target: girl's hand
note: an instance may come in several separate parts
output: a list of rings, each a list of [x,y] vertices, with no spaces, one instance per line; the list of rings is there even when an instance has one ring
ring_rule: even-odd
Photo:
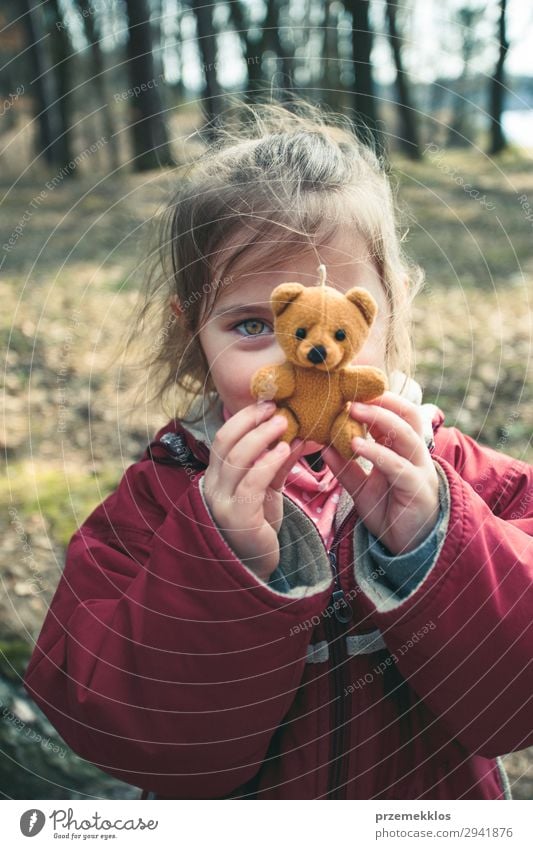
[[[282,488],[289,470],[302,453],[305,444],[300,440],[294,440],[290,447],[286,442],[278,442],[287,426],[286,418],[273,416],[276,405],[272,402],[253,403],[242,409],[224,423],[213,440],[209,464],[204,477],[204,494],[211,513],[220,531],[238,557],[263,580],[267,581],[279,562],[279,545],[277,537],[283,517]],[[267,446],[277,442],[269,451]]]
[[[403,554],[417,547],[435,526],[439,514],[438,475],[424,440],[421,415],[418,406],[389,391],[370,403],[352,403],[350,413],[354,419],[366,425],[375,441],[357,438],[353,440],[354,451],[374,464],[372,470],[367,474],[356,461],[347,461],[331,446],[323,449],[322,456],[334,474],[353,498],[355,507],[366,526],[393,554]]]

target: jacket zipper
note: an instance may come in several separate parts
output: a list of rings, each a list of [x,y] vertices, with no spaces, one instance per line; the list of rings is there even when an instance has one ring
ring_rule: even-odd
[[[341,779],[343,767],[348,761],[344,755],[346,731],[346,717],[344,693],[344,664],[342,635],[353,616],[353,610],[341,586],[337,566],[337,553],[338,541],[341,531],[353,512],[351,510],[338,530],[328,554],[335,581],[335,588],[332,594],[332,601],[334,605],[334,617],[336,622],[331,619],[326,625],[326,631],[331,651],[334,699],[332,703],[331,740],[329,770],[327,789],[327,798],[345,798],[346,785]]]
[[[344,696],[344,666],[342,654],[341,637],[346,625],[353,618],[353,610],[341,587],[337,567],[337,550],[339,538],[342,530],[347,522],[354,514],[353,508],[345,518],[334,537],[328,554],[335,581],[335,588],[332,595],[332,603],[336,604],[334,611],[335,618],[340,625],[336,625],[331,619],[326,625],[331,653],[334,682],[333,691],[335,695],[332,712],[332,737],[330,755],[330,766],[327,789],[327,798],[346,798],[347,777],[345,773],[348,759],[344,753],[346,733],[346,700]],[[431,454],[434,450],[435,443],[433,439],[427,446]]]
[[[344,690],[344,666],[341,636],[353,616],[353,610],[341,586],[337,565],[337,550],[342,531],[354,514],[355,508],[349,511],[334,535],[329,552],[319,533],[305,512],[292,498],[283,493],[284,497],[309,520],[318,536],[331,565],[334,579],[334,587],[331,598],[331,605],[334,610],[334,617],[324,623],[332,658],[333,691],[336,696],[332,703],[331,718],[331,738],[328,781],[327,786],[327,798],[343,798],[346,791],[346,782],[341,786],[342,768],[348,760],[343,756],[346,726]]]
[[[334,613],[332,618],[325,623],[325,627],[331,654],[334,699],[332,707],[331,732],[331,740],[327,794],[328,799],[345,799],[346,789],[346,782],[341,782],[342,771],[348,759],[343,756],[346,739],[346,701],[344,697],[344,655],[342,637],[347,625],[353,617],[353,609],[341,586],[337,564],[337,556],[338,544],[344,528],[353,515],[353,508],[341,523],[332,541],[328,555],[335,583],[331,598]]]

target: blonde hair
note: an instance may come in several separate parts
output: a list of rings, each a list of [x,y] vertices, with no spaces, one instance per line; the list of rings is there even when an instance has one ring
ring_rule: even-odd
[[[386,348],[386,369],[411,372],[410,305],[422,282],[422,271],[404,256],[397,219],[398,208],[386,164],[346,116],[325,112],[324,108],[299,100],[285,106],[269,103],[249,105],[236,100],[224,115],[224,127],[218,130],[217,137],[193,163],[179,169],[177,190],[160,217],[156,261],[144,289],[144,298],[136,317],[131,338],[149,338],[140,366],[154,388],[150,400],[164,403],[168,394],[180,390],[169,414],[185,417],[197,395],[215,390],[197,334],[200,324],[208,318],[220,292],[231,282],[234,265],[248,261],[251,267],[268,268],[268,260],[277,262],[329,241],[339,230],[363,237],[378,268],[390,308]],[[183,311],[177,318],[170,310],[170,300],[177,295]]]

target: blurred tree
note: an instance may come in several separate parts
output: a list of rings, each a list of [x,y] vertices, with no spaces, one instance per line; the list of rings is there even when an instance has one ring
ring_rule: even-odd
[[[152,51],[154,66],[154,71],[157,76],[164,72],[162,44],[163,40],[163,0],[149,0],[151,12]]]
[[[184,51],[182,32],[185,10],[183,4],[178,2],[176,12],[176,19],[175,24],[171,27],[172,32],[169,36],[165,38],[164,51],[170,53],[174,53],[178,70],[178,76],[176,80],[170,84],[178,102],[184,101],[186,96],[184,77],[185,62]]]
[[[499,5],[498,36],[499,48],[496,66],[490,82],[490,104],[489,109],[491,122],[490,127],[490,143],[489,152],[493,155],[501,152],[507,145],[501,122],[505,89],[505,78],[504,67],[509,45],[506,32],[506,22],[507,0],[500,0]]]
[[[100,44],[101,28],[101,21],[98,21],[98,8],[92,0],[75,0],[83,21],[85,36],[89,44],[94,72],[91,78],[96,94],[98,104],[101,108],[100,115],[102,123],[103,134],[107,141],[106,147],[109,154],[110,166],[113,171],[117,170],[120,166],[113,114],[108,102],[108,94],[105,82],[105,75],[106,71]]]
[[[70,116],[71,108],[72,53],[66,25],[59,5],[58,0],[50,0],[42,5],[45,18],[45,28],[50,35],[51,71],[55,84],[59,125],[59,132],[54,139],[59,164],[66,165],[72,158],[72,132]],[[76,175],[77,169],[73,168],[68,171],[69,176]]]
[[[281,17],[284,12],[290,14],[290,5],[281,0],[266,0],[267,4],[266,15],[262,28],[261,57],[269,50],[277,57],[277,65],[282,77],[267,80],[272,86],[275,94],[282,98],[284,90],[291,90],[294,84],[293,75],[293,61],[290,51],[282,44],[280,32],[282,28],[281,23]]]
[[[281,32],[283,28],[281,17],[284,13],[290,15],[290,4],[276,0],[265,0],[264,17],[262,21],[252,23],[249,6],[240,0],[229,0],[230,20],[241,41],[244,61],[246,62],[248,79],[246,87],[249,99],[253,100],[253,92],[259,90],[264,82],[268,82],[273,97],[283,97],[283,92],[294,88],[292,52],[281,41]],[[277,69],[273,75],[264,69],[269,58],[274,60]]]
[[[130,126],[134,148],[133,163],[134,170],[141,171],[174,164],[169,143],[159,90],[162,80],[155,77],[152,50],[152,37],[149,12],[146,0],[125,0],[128,25],[127,64],[130,86],[135,93],[128,99],[130,114]]]
[[[399,143],[404,152],[410,159],[419,160],[421,155],[416,113],[412,103],[408,78],[404,68],[402,54],[402,39],[398,30],[397,19],[397,0],[386,0],[386,10],[390,41],[396,72],[397,101],[400,124],[400,136]]]
[[[247,69],[247,84],[245,88],[247,92],[251,93],[258,88],[261,80],[261,65],[262,33],[259,27],[252,27],[249,18],[249,7],[239,0],[229,0],[230,19],[234,29],[241,42],[243,56]]]
[[[17,121],[17,105],[20,89],[27,76],[25,72],[28,64],[24,55],[27,41],[24,26],[20,18],[21,13],[20,4],[10,0],[3,0],[0,12],[0,104],[2,104],[0,114],[3,119],[1,127],[5,131],[15,126]]]
[[[449,126],[448,139],[449,146],[456,147],[464,147],[470,144],[475,132],[472,123],[472,102],[474,95],[474,83],[470,65],[474,57],[481,51],[483,42],[479,26],[486,14],[486,7],[468,5],[460,8],[456,11],[456,17],[459,34],[459,52],[463,70],[454,85],[453,98],[453,111]]]
[[[327,0],[325,11],[324,42],[323,49],[323,64],[324,70],[323,85],[327,92],[328,102],[338,109],[341,105],[342,96],[339,66],[339,43],[338,24],[339,12],[342,7],[338,0]]]
[[[213,21],[213,13],[217,2],[208,3],[204,0],[191,0],[191,6],[196,18],[198,46],[202,63],[202,71],[204,79],[204,90],[202,96],[202,108],[209,125],[213,127],[222,107],[222,89],[219,83],[217,73],[217,58],[218,54],[216,32]],[[208,129],[208,135],[212,132]]]
[[[373,33],[369,18],[369,0],[345,0],[344,4],[347,11],[351,13],[352,21],[352,58],[355,78],[353,93],[353,108],[356,114],[356,118],[366,125],[372,134],[376,147],[379,151],[383,151],[383,143],[378,126],[376,98],[375,88],[372,74],[371,57],[373,42]]]
[[[189,10],[184,3],[180,2],[179,4],[178,15],[179,22],[178,37],[180,41],[181,47],[179,59],[180,67],[180,76],[182,88],[183,99],[186,99],[187,95],[187,89],[185,84],[187,60],[186,52],[184,46],[187,40],[186,23],[187,14]]]
[[[57,106],[54,102],[52,79],[48,72],[49,64],[46,53],[46,45],[42,25],[42,10],[34,8],[33,0],[20,0],[20,14],[26,36],[26,52],[29,80],[25,86],[25,94],[31,98],[37,129],[34,138],[34,149],[36,158],[42,155],[47,164],[54,165],[56,152],[54,145],[54,140],[59,133],[59,120]]]

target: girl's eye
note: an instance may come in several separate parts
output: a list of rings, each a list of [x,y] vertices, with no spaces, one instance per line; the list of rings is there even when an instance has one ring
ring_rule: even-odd
[[[234,330],[244,326],[246,333],[241,334],[248,338],[255,336],[260,336],[265,334],[261,332],[261,328],[268,328],[269,327],[266,322],[259,319],[248,319],[241,322],[237,325],[236,324]]]
[[[339,341],[343,341],[346,337],[346,332],[342,329],[338,329],[335,334],[335,339]]]

